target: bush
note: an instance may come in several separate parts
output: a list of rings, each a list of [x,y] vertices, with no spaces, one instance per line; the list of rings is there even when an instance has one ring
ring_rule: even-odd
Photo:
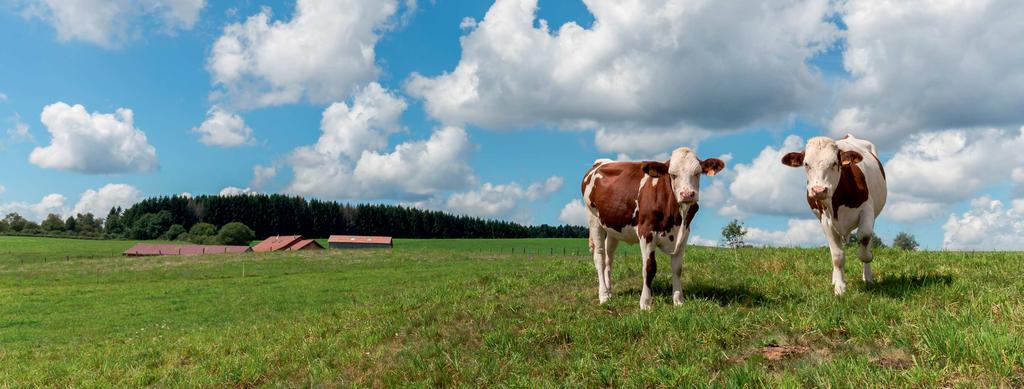
[[[888,247],[885,244],[877,234],[873,234],[872,238],[871,249],[884,248]],[[850,234],[847,244],[848,247],[857,247],[860,245],[859,238],[859,234]]]
[[[172,222],[171,213],[165,210],[157,213],[148,213],[143,215],[134,222],[130,230],[130,235],[133,239],[148,240],[156,239],[162,236],[168,229]]]
[[[188,242],[203,245],[207,239],[209,237],[217,234],[217,226],[209,223],[198,223],[188,230]]]
[[[220,230],[217,236],[217,240],[222,244],[229,245],[248,245],[251,241],[255,240],[255,235],[254,231],[244,224],[239,222],[232,222],[223,226]]]
[[[732,248],[745,247],[744,237],[747,233],[747,231],[738,220],[733,220],[721,229],[722,239],[722,246]]]
[[[65,227],[64,222],[58,215],[51,213],[43,220],[40,226],[44,231],[51,232],[63,231]]]
[[[895,238],[893,242],[893,246],[900,249],[908,251],[914,251],[920,246],[913,235],[905,232],[900,232]]]
[[[181,235],[186,233],[185,229],[182,225],[178,224],[173,224],[162,237],[163,240],[176,240]]]

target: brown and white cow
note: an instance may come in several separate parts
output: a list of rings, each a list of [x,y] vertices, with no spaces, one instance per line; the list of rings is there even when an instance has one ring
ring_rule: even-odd
[[[690,224],[698,209],[698,196],[701,174],[712,176],[724,168],[724,162],[714,158],[701,161],[694,152],[687,148],[675,149],[668,162],[614,162],[610,160],[598,160],[586,174],[582,182],[583,201],[588,211],[589,238],[599,282],[599,301],[604,304],[612,295],[611,277],[614,254],[619,242],[640,243],[643,266],[643,287],[640,300],[641,309],[650,309],[652,298],[650,288],[656,272],[655,249],[659,248],[672,257],[673,287],[673,302],[681,305],[682,299],[680,280],[683,254],[690,230]]]
[[[782,159],[783,165],[805,168],[807,180],[807,201],[811,209],[820,221],[830,249],[833,267],[832,282],[836,296],[841,295],[847,290],[843,275],[845,259],[842,247],[850,233],[857,228],[860,241],[859,257],[863,265],[862,279],[866,283],[872,283],[871,263],[872,259],[871,244],[875,220],[884,207],[888,195],[884,170],[877,156],[873,143],[847,135],[839,141],[823,137],[812,138],[807,143],[805,151],[788,153]]]

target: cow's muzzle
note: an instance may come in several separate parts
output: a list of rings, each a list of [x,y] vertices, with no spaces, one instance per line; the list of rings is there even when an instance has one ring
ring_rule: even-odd
[[[823,200],[827,197],[828,191],[826,187],[820,186],[811,187],[809,192],[810,196],[818,200]]]
[[[697,198],[695,191],[684,191],[679,194],[679,202],[686,204],[692,204],[696,202]]]

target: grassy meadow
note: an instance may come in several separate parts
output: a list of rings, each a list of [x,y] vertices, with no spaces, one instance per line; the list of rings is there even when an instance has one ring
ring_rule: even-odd
[[[829,386],[902,386],[929,387],[1024,386],[1024,254],[877,251],[875,265],[876,284],[868,286],[859,281],[859,262],[848,261],[846,296],[833,297],[827,249],[748,248],[735,250],[691,247],[684,262],[684,305],[672,307],[668,258],[660,255],[653,311],[639,311],[640,261],[637,246],[621,246],[613,280],[615,296],[606,306],[597,305],[596,276],[584,239],[548,240],[397,240],[395,249],[177,257],[125,258],[115,255],[134,242],[0,237],[0,386],[120,387],[127,386],[319,386],[358,387],[497,386],[528,387]]]

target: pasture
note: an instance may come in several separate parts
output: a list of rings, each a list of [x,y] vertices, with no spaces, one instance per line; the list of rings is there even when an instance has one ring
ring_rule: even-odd
[[[668,258],[659,255],[653,312],[639,311],[640,261],[637,246],[620,246],[613,279],[615,296],[606,306],[597,305],[596,277],[590,256],[564,257],[560,251],[586,250],[586,240],[396,241],[396,249],[235,255],[125,258],[103,254],[129,247],[132,242],[80,241],[0,236],[0,384],[15,386],[355,386],[674,387],[692,384],[715,386],[1023,386],[1024,378],[1024,254],[878,251],[875,259],[876,285],[866,286],[859,281],[859,262],[847,261],[848,294],[836,299],[828,282],[831,270],[827,249],[690,248],[684,263],[684,305],[671,306]],[[50,255],[65,261],[22,261],[21,257]],[[533,254],[511,253],[513,247],[530,247]]]

